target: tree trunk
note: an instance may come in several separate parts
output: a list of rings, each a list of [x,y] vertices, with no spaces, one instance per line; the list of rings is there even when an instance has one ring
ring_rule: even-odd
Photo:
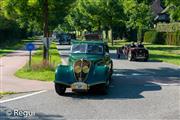
[[[112,47],[114,44],[114,42],[112,38],[112,28],[113,27],[109,26],[108,35],[108,40],[111,41]]]
[[[44,16],[44,38],[46,38],[47,46],[44,45],[43,48],[43,59],[46,61],[48,61],[49,55],[49,50],[48,49],[49,43],[48,36],[49,38],[48,25],[48,0],[45,0],[44,3],[44,12],[43,10]]]

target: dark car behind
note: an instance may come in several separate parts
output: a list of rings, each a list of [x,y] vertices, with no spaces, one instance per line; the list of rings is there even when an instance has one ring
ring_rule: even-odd
[[[147,61],[149,57],[149,54],[148,49],[145,48],[143,44],[137,44],[139,45],[131,44],[127,44],[129,45],[125,45],[120,49],[122,49],[122,53],[127,57],[129,61],[133,61],[138,60]]]

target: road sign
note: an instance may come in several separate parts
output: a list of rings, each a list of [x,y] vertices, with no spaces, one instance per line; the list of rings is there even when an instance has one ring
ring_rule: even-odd
[[[31,51],[35,49],[35,45],[33,43],[29,43],[27,44],[26,45],[26,50]]]
[[[31,67],[31,63],[32,59],[31,61],[32,56],[31,51],[35,49],[35,45],[33,43],[29,43],[27,44],[26,45],[26,50],[30,51],[29,52],[29,68]]]

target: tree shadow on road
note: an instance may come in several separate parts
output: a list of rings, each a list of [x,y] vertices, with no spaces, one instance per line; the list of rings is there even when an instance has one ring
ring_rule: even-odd
[[[95,91],[82,94],[70,93],[66,93],[65,97],[71,97],[75,99],[93,99],[97,100],[110,99],[123,99],[121,100],[126,99],[137,99],[144,98],[144,97],[141,93],[145,91],[157,91],[161,90],[161,86],[158,85],[153,83],[147,83],[146,82],[147,86],[142,85],[138,85],[122,84],[115,83],[118,82],[113,80],[113,82],[108,89],[107,94],[102,94],[98,92]]]
[[[160,86],[164,84],[167,85],[172,84],[176,84],[180,85],[180,69],[165,68],[161,68],[159,69],[143,69],[139,70],[125,69],[114,69],[113,79],[108,90],[108,93],[103,95],[95,92],[89,92],[85,94],[68,93],[64,96],[67,97],[71,97],[77,99],[95,99],[99,100],[106,99],[139,99],[144,98],[143,94],[141,93],[148,91],[159,91],[163,88]]]

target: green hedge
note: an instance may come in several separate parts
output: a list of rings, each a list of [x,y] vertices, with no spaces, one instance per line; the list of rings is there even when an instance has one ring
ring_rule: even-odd
[[[144,42],[155,44],[160,44],[175,45],[180,45],[180,31],[176,32],[167,32],[169,33],[163,32],[158,32],[154,30],[149,31],[145,32],[144,37]]]
[[[178,32],[171,32],[167,33],[166,42],[166,44],[171,45],[180,45],[180,31],[176,31]]]
[[[145,31],[144,38],[144,42],[156,44],[158,33],[155,31],[147,31],[146,33]]]

